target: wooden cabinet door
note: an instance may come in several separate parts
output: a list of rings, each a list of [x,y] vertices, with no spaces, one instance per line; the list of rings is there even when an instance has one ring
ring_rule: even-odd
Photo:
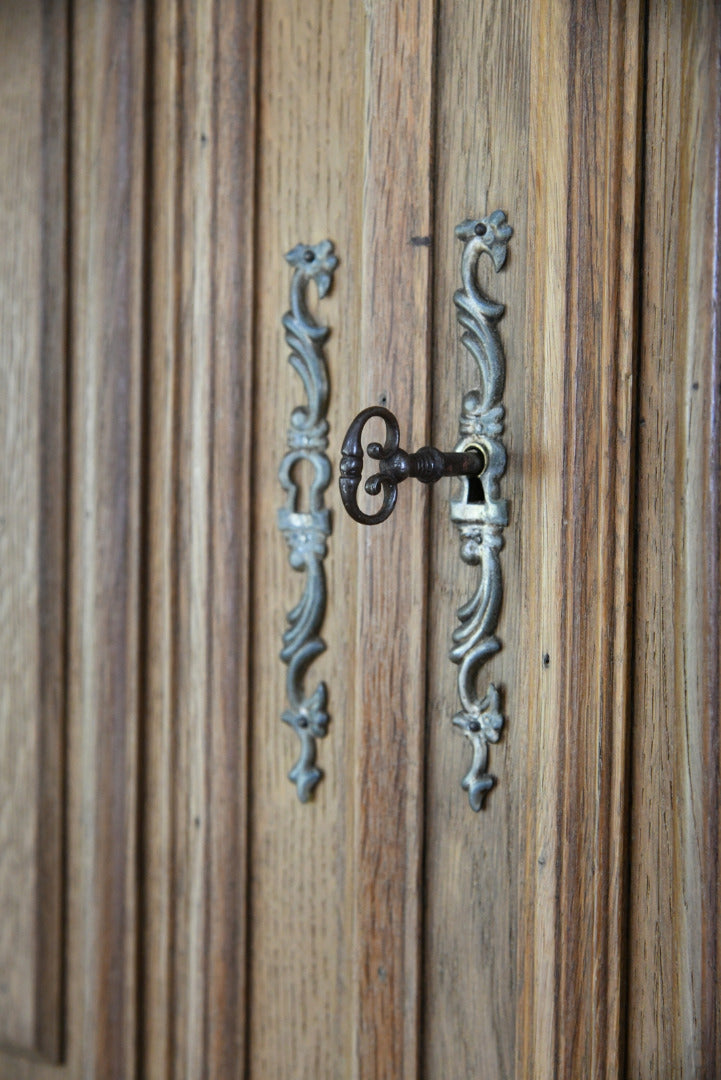
[[[721,19],[716,5],[433,0],[153,0],[34,0],[0,6],[0,342],[0,913],[0,1078],[384,1079],[716,1077],[721,1059],[719,887],[719,232],[721,129]],[[455,445],[462,398],[477,378],[455,318],[461,251],[455,225],[503,209],[513,230],[503,270],[481,263],[481,288],[506,310],[498,325],[506,356],[503,599],[496,632],[502,646],[479,674],[502,689],[503,730],[490,752],[495,785],[476,814],[461,786],[472,749],[451,722],[459,708],[450,637],[478,574],[463,562],[449,514],[450,485],[403,484],[393,516],[377,529],[356,525],[343,510],[336,485],[342,435],[359,409],[381,403],[398,415],[404,447]],[[328,601],[306,686],[327,685],[329,725],[316,750],[322,777],[305,803],[288,778],[299,744],[289,725],[281,635],[303,589],[276,521],[284,496],[277,478],[292,412],[306,400],[283,329],[293,271],[283,253],[329,238],[339,259],[329,294],[308,296],[327,337],[331,531],[323,564]]]

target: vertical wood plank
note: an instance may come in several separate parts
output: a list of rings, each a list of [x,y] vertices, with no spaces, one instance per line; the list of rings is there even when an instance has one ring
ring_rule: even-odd
[[[152,177],[150,251],[149,381],[147,507],[149,544],[147,570],[148,631],[144,681],[145,730],[142,784],[145,819],[141,833],[145,879],[141,896],[143,915],[143,982],[142,1060],[148,1074],[168,1079],[174,1076],[173,1053],[175,1016],[181,1016],[182,979],[175,985],[174,959],[177,933],[175,920],[174,791],[179,780],[174,749],[177,692],[174,683],[177,654],[177,525],[174,510],[179,482],[177,473],[180,313],[178,264],[183,238],[178,218],[181,181],[180,120],[184,106],[179,90],[182,64],[178,3],[156,3],[150,70],[152,117],[150,161]]]
[[[38,1050],[47,1059],[57,1063],[63,1055],[63,1034],[67,1005],[65,966],[67,902],[67,796],[66,773],[68,665],[67,639],[68,615],[68,498],[70,487],[68,430],[69,324],[68,238],[70,121],[69,92],[70,45],[68,3],[62,2],[43,6],[43,96],[44,104],[42,290],[47,298],[43,314],[41,346],[42,366],[42,478],[40,493],[41,546],[44,550],[39,561],[41,620],[41,708],[44,719],[39,776],[41,794],[39,840],[42,854],[38,873],[45,892],[38,914]]]
[[[250,515],[256,37],[255,3],[210,2],[194,5],[167,1],[156,7],[153,35],[152,255],[150,335],[151,355],[149,526],[151,549],[148,577],[150,608],[146,693],[147,760],[143,788],[146,811],[143,845],[149,873],[144,898],[144,966],[143,1063],[149,1076],[244,1076],[246,1003],[247,782]]]
[[[148,426],[147,526],[149,541],[147,569],[148,629],[145,680],[144,766],[141,777],[145,816],[140,835],[145,876],[142,892],[142,970],[144,981],[141,1038],[142,1062],[150,1075],[165,1078],[174,1077],[172,1052],[175,1016],[179,1014],[183,982],[174,983],[175,922],[174,917],[174,791],[178,776],[174,738],[177,693],[173,685],[177,653],[177,584],[175,507],[177,487],[177,433],[178,357],[180,333],[177,263],[183,236],[179,227],[180,167],[179,129],[183,105],[179,92],[181,60],[177,2],[155,3],[150,72],[151,84],[151,136],[150,165],[152,179],[150,249],[150,318],[148,330],[150,352]]]
[[[139,599],[144,311],[146,16],[144,4],[80,3],[73,5],[68,26],[62,7],[45,6],[44,64],[51,72],[68,34],[70,68],[53,90],[59,96],[48,117],[47,138],[67,106],[63,85],[70,91],[68,156],[58,150],[42,207],[46,268],[63,297],[43,328],[44,393],[55,393],[51,408],[65,413],[63,389],[67,385],[69,493],[60,481],[45,511],[58,514],[68,497],[67,646],[49,660],[48,677],[67,664],[67,741],[64,755],[56,735],[46,749],[58,755],[67,775],[66,807],[48,807],[52,828],[66,828],[66,849],[62,867],[64,928],[62,1013],[57,1018],[56,1058],[62,1058],[62,1067],[26,1057],[0,1057],[1,1074],[14,1080],[105,1075],[130,1078],[137,1076],[138,828],[139,674],[142,622]],[[42,568],[49,582],[57,571],[56,555]],[[25,37],[17,43],[20,55],[27,58],[30,41]],[[69,179],[68,224],[62,190]],[[53,1001],[53,989],[42,982],[39,991]],[[68,333],[63,331],[67,303]],[[61,448],[55,469],[63,465]],[[49,1056],[42,1042],[35,1048]]]
[[[534,8],[529,229],[531,263],[527,288],[527,407],[524,438],[521,594],[527,605],[521,640],[531,734],[521,819],[525,849],[519,925],[520,997],[517,1017],[516,1068],[518,1076],[618,1076],[622,1051],[625,822],[629,695],[630,529],[635,246],[640,171],[638,158],[642,21],[636,4],[583,5],[552,3]]]
[[[3,447],[0,477],[0,845],[0,908],[4,914],[0,931],[0,1043],[53,1060],[59,1059],[63,1000],[61,990],[63,887],[63,782],[65,698],[65,517],[68,479],[66,458],[67,298],[66,234],[68,114],[67,87],[68,43],[66,6],[30,3],[19,8],[7,4],[0,11],[0,168],[2,172],[0,219],[4,241],[0,258],[0,336],[3,342],[0,377],[0,443]]]
[[[253,366],[252,362],[255,261],[250,255],[255,234],[257,40],[258,0],[222,0],[215,9],[213,30],[216,50],[215,90],[216,98],[212,136],[216,144],[214,220],[216,247],[212,278],[214,285],[214,444],[211,519],[213,530],[212,575],[215,620],[210,675],[213,715],[210,750],[211,800],[206,812],[209,818],[209,931],[206,945],[212,961],[206,1010],[207,1037],[206,1076],[245,1076],[247,1036],[248,846],[250,688],[251,612],[251,530]]]
[[[138,664],[142,618],[139,594],[144,296],[146,13],[142,3],[123,4],[79,2],[73,11],[71,262],[73,288],[71,308],[71,504],[70,561],[71,583],[70,641],[69,768],[71,854],[68,869],[71,916],[70,979],[75,995],[69,1030],[69,1058],[77,1074],[101,1075],[111,1061],[115,1077],[135,1077],[137,1066],[137,904]]]
[[[721,1066],[721,1016],[719,1000],[721,881],[719,870],[719,691],[720,443],[721,344],[719,334],[719,286],[721,177],[721,11],[711,3],[649,6],[642,298],[641,372],[638,447],[637,563],[631,861],[628,1077],[713,1077]]]
[[[474,593],[479,572],[460,561],[458,535],[449,518],[450,481],[435,486],[431,498],[429,660],[425,835],[423,1075],[432,1078],[513,1075],[517,976],[517,901],[522,863],[519,808],[531,724],[519,640],[525,615],[521,591],[520,536],[523,513],[525,319],[525,294],[529,244],[527,221],[530,84],[530,7],[526,4],[480,5],[461,0],[444,0],[438,17],[437,136],[434,248],[433,444],[447,449],[456,444],[462,396],[478,382],[477,367],[461,344],[453,296],[459,286],[462,245],[454,235],[455,224],[503,208],[514,231],[504,271],[495,275],[490,259],[480,262],[481,284],[492,298],[508,305],[499,327],[506,355],[505,429],[508,463],[501,494],[509,500],[509,523],[501,556],[505,598],[498,628],[502,649],[480,674],[481,681],[503,687],[506,721],[501,741],[490,750],[490,770],[498,779],[480,814],[473,814],[460,783],[470,764],[470,748],[450,722],[458,710],[457,669],[448,658],[458,607]],[[540,663],[538,642],[532,659]]]
[[[358,407],[357,373],[360,362],[360,320],[364,43],[364,7],[349,0],[266,0],[262,10],[257,225],[253,527],[252,772],[250,926],[250,1076],[348,1076],[351,1047],[353,851],[354,684],[358,661],[355,634],[356,527],[341,507],[336,481],[338,450],[347,424]],[[289,567],[287,544],[277,528],[277,512],[286,497],[277,478],[293,410],[307,400],[301,381],[291,366],[281,320],[288,307],[292,269],[282,256],[298,243],[316,243],[327,238],[333,242],[339,260],[331,292],[320,300],[313,285],[307,300],[318,322],[331,327],[325,350],[329,381],[329,455],[333,476],[324,498],[333,522],[326,555],[327,606],[320,635],[328,648],[312,662],[304,682],[309,694],[324,679],[328,692],[329,731],[318,743],[317,765],[324,771],[311,802],[301,804],[288,774],[298,756],[298,737],[280,718],[287,706],[286,669],[279,657],[288,612],[299,602],[304,578]],[[303,493],[308,494],[309,470],[301,473]]]
[[[412,1080],[419,1072],[422,815],[426,664],[427,491],[409,483],[392,518],[383,528],[358,528],[358,639],[362,646],[356,690],[356,893],[354,967],[354,1075],[358,1078],[390,1076]],[[399,5],[381,0],[367,4],[366,125],[363,225],[363,267],[359,407],[381,402],[397,413],[404,444],[413,449],[427,441],[429,430],[430,289],[432,218],[431,178],[434,9],[431,0]]]
[[[526,308],[528,325],[534,327],[523,353],[537,359],[527,367],[525,386],[526,405],[522,481],[524,494],[521,524],[521,573],[519,590],[524,599],[525,626],[520,631],[519,656],[535,657],[522,676],[527,689],[526,711],[530,731],[528,760],[534,764],[529,781],[527,765],[520,815],[523,859],[522,886],[519,897],[519,1006],[516,1023],[516,1074],[549,1077],[556,1074],[554,960],[558,850],[555,778],[559,754],[558,703],[560,692],[560,603],[545,605],[545,597],[555,597],[563,589],[558,553],[562,500],[561,480],[564,465],[563,414],[557,403],[562,400],[564,372],[557,358],[563,356],[566,322],[565,271],[568,103],[566,93],[568,56],[568,12],[559,5],[548,4],[532,20],[531,93],[528,236],[534,238],[528,275]],[[551,102],[542,95],[552,87],[560,89]],[[536,271],[534,252],[543,265]]]

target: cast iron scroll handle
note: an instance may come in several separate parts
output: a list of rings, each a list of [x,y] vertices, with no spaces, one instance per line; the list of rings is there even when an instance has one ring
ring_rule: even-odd
[[[397,485],[407,478],[414,478],[425,484],[435,483],[444,476],[477,476],[484,470],[484,458],[480,451],[470,450],[463,452],[444,453],[434,447],[426,446],[413,453],[409,453],[399,447],[399,427],[395,415],[383,406],[372,406],[361,411],[351,423],[342,445],[339,483],[342,501],[348,513],[355,521],[369,526],[383,523],[393,511],[397,496]],[[357,490],[362,477],[363,463],[362,431],[372,417],[382,418],[386,426],[386,439],[383,445],[373,441],[367,448],[368,455],[379,462],[378,471],[367,479],[364,486],[367,494],[378,495],[383,487],[383,504],[376,514],[366,514],[358,507]]]
[[[281,319],[290,351],[289,362],[300,378],[308,401],[292,410],[287,440],[287,450],[280,463],[279,478],[287,497],[278,512],[278,525],[288,544],[290,566],[305,576],[301,598],[288,613],[280,657],[288,667],[286,683],[288,706],[280,718],[295,731],[300,743],[300,755],[288,774],[302,803],[308,802],[323,774],[316,761],[318,740],[326,737],[329,720],[326,683],[320,680],[313,689],[305,686],[310,665],[327,647],[320,635],[326,608],[326,579],[324,565],[331,528],[330,510],[325,506],[325,493],[331,478],[331,465],[327,455],[329,375],[324,345],[331,331],[311,314],[308,301],[312,283],[320,301],[329,292],[338,261],[330,239],[314,245],[299,243],[284,257],[294,270],[290,288],[290,309]],[[304,476],[298,476],[297,465],[305,464]]]

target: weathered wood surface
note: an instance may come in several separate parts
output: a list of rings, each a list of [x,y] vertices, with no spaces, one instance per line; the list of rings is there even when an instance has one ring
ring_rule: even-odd
[[[521,464],[520,575],[507,596],[524,607],[518,650],[521,720],[529,732],[519,818],[524,856],[518,911],[518,999],[515,1054],[517,1076],[618,1076],[622,1052],[624,894],[630,661],[631,537],[635,247],[640,176],[639,147],[643,26],[638,6],[609,3],[590,13],[583,5],[550,3],[534,7],[531,28],[531,105],[526,299],[525,408]]]
[[[425,737],[428,514],[428,490],[409,482],[401,492],[392,519],[380,528],[358,528],[357,617],[358,664],[355,691],[355,858],[353,1076],[360,1080],[386,1075],[411,1080],[420,1072],[423,807],[423,753]],[[430,419],[431,286],[433,218],[432,192],[433,130],[434,5],[428,0],[401,5],[380,0],[369,4],[366,48],[364,182],[362,237],[361,332],[358,408],[382,402],[397,414],[405,445],[413,449],[427,442]]]
[[[449,519],[450,481],[440,483],[432,492],[431,539],[425,559],[429,562],[429,666],[425,764],[426,778],[424,940],[424,1075],[429,1077],[513,1075],[518,983],[517,905],[522,866],[519,814],[522,780],[532,730],[519,643],[526,605],[520,592],[520,544],[524,493],[522,481],[526,353],[525,287],[529,264],[527,213],[531,22],[528,5],[473,5],[445,2],[438,28],[436,95],[437,154],[433,246],[433,444],[448,449],[455,445],[463,393],[478,383],[477,367],[461,344],[453,295],[459,286],[462,245],[453,233],[458,222],[503,208],[514,231],[505,268],[497,275],[489,258],[480,260],[480,284],[492,299],[508,304],[499,328],[507,359],[505,440],[509,464],[500,488],[509,501],[510,518],[501,555],[505,597],[498,632],[503,648],[478,676],[484,687],[491,681],[503,687],[506,723],[500,743],[491,748],[489,766],[498,783],[479,815],[472,812],[460,782],[470,764],[471,750],[450,721],[459,708],[456,667],[447,659],[458,608],[473,593],[479,571],[460,562],[458,532]]]
[[[649,5],[643,240],[641,255],[641,314],[636,529],[637,541],[634,645],[634,701],[629,929],[628,1078],[715,1077],[721,1068],[721,1003],[719,998],[721,887],[719,837],[721,766],[719,759],[719,636],[721,545],[720,539],[721,353],[719,284],[721,179],[721,16],[717,3]]]
[[[721,1055],[719,1005],[719,408],[720,17],[714,5],[538,3],[482,6],[460,2],[159,0],[155,5],[80,2],[3,10],[0,217],[5,225],[0,316],[4,337],[0,415],[7,447],[0,483],[0,630],[3,660],[0,843],[1,1076],[27,1080],[64,1076],[440,1078],[489,1074],[522,1078],[715,1076]],[[481,269],[489,294],[508,306],[500,328],[507,352],[504,601],[498,631],[504,648],[481,675],[504,685],[506,728],[490,759],[499,784],[477,817],[459,786],[469,750],[451,727],[457,678],[446,652],[469,580],[448,515],[448,487],[402,486],[394,516],[379,530],[356,527],[342,509],[333,476],[324,652],[308,676],[328,681],[331,724],[318,752],[324,775],[312,804],[301,805],[287,776],[298,747],[287,725],[280,635],[301,587],[275,520],[283,495],[276,479],[292,409],[304,399],[281,328],[292,273],[282,254],[299,241],[334,240],[340,260],[333,291],[314,308],[329,326],[331,460],[358,409],[381,402],[398,413],[404,446],[452,445],[472,366],[460,343],[452,302],[461,251],[453,225],[501,206],[515,230],[505,270]]]
[[[262,5],[256,228],[256,329],[254,360],[253,569],[251,755],[251,816],[249,1076],[331,1076],[348,1071],[351,1049],[353,861],[354,679],[361,662],[356,653],[354,617],[356,569],[355,527],[340,506],[336,475],[338,450],[345,427],[358,407],[357,374],[361,362],[359,320],[360,308],[365,14],[362,5],[336,0],[270,0]],[[324,498],[333,518],[325,565],[328,607],[320,633],[328,649],[314,660],[304,681],[309,694],[322,679],[327,683],[330,721],[326,737],[318,741],[318,764],[324,773],[311,802],[301,804],[287,774],[298,758],[299,739],[280,717],[287,707],[285,666],[279,658],[288,613],[300,599],[305,577],[289,567],[287,545],[277,526],[277,511],[287,498],[277,478],[293,410],[307,400],[301,381],[291,366],[281,318],[288,309],[292,269],[283,256],[298,243],[316,243],[326,238],[334,243],[339,262],[331,292],[320,301],[311,285],[308,300],[317,321],[332,328],[325,346],[330,388],[328,419],[333,478]],[[300,481],[306,496],[311,470],[301,470]]]
[[[111,1061],[115,1077],[136,1076],[138,960],[137,918],[138,862],[137,834],[140,686],[138,668],[143,629],[140,595],[143,352],[145,311],[144,274],[147,175],[145,170],[147,26],[143,7],[91,2],[75,4],[72,14],[72,121],[70,253],[70,414],[71,446],[68,768],[69,853],[67,879],[69,920],[67,1054],[71,1073],[100,1075]]]
[[[66,711],[66,572],[65,553],[67,474],[66,380],[67,78],[68,49],[65,6],[33,3],[0,7],[0,283],[0,447],[0,781],[0,1045],[55,1060],[60,1053],[62,992],[63,735]]]
[[[49,956],[49,983],[40,976],[38,1021],[49,1006],[56,1013],[36,1030],[35,1050],[44,1056],[62,1056],[67,1075],[104,1075],[110,1061],[115,1078],[136,1076],[137,920],[138,661],[142,629],[139,600],[141,414],[145,176],[145,22],[142,8],[79,2],[69,23],[61,6],[44,8],[42,45],[30,31],[37,9],[15,9],[23,35],[2,44],[32,62],[16,86],[25,88],[33,73],[48,96],[41,129],[30,115],[10,147],[42,137],[45,177],[23,224],[27,255],[44,261],[48,287],[35,293],[37,322],[45,302],[47,323],[27,330],[45,350],[41,359],[49,382],[41,391],[52,396],[40,454],[59,454],[42,485],[54,475],[56,485],[40,512],[55,515],[55,538],[31,523],[42,595],[62,564],[65,494],[63,441],[65,372],[69,372],[67,387],[69,498],[67,585],[53,581],[67,607],[67,648],[59,640],[57,601],[42,610],[40,625],[54,640],[48,671],[48,706],[61,714],[44,718],[55,778],[44,769],[38,777],[49,782],[38,805],[49,817],[42,828],[65,828],[62,871],[49,864],[49,885],[58,889],[47,910],[62,904],[63,983],[58,997],[57,960]],[[39,1078],[59,1075],[57,1068],[26,1057],[1,1055],[2,1076]],[[57,694],[58,665],[64,665],[68,696],[66,717]],[[68,145],[66,130],[67,86],[72,86],[72,136]],[[29,371],[39,371],[30,336],[27,340]],[[65,806],[58,806],[62,769],[66,769]],[[39,182],[28,160],[23,184]],[[65,176],[71,177],[67,227]],[[64,297],[68,297],[69,334],[65,333]],[[16,882],[18,900],[28,901],[23,884]],[[27,281],[17,297],[34,295]],[[43,247],[37,250],[37,227],[42,225]],[[40,793],[35,780],[27,789],[37,799]],[[71,61],[65,68],[69,33]]]
[[[245,1074],[247,844],[250,603],[252,374],[256,5],[215,2],[189,4],[168,0],[155,6],[152,30],[152,143],[149,150],[150,248],[147,276],[148,342],[147,569],[143,588],[148,608],[145,645],[142,854],[142,905],[141,1068],[146,1076],[240,1077]]]

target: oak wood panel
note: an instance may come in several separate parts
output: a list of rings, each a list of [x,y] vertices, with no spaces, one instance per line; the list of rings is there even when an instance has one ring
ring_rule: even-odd
[[[391,520],[380,528],[358,527],[358,641],[362,644],[355,697],[356,753],[355,782],[355,866],[353,1074],[357,1079],[390,1076],[411,1080],[419,1074],[423,776],[423,747],[425,726],[428,494],[419,484],[407,484]],[[365,104],[366,115],[362,250],[362,278],[359,407],[382,402],[397,414],[405,445],[413,449],[428,441],[430,415],[431,277],[432,251],[432,106],[434,67],[434,6],[431,0],[417,0],[403,5],[376,0],[367,4]]]
[[[0,900],[0,1043],[56,1061],[60,1052],[63,883],[63,726],[65,715],[65,667],[66,351],[67,58],[67,12],[64,4],[44,5],[38,2],[0,7],[0,228],[4,239],[0,253],[0,442],[4,448],[0,478]]]
[[[435,80],[433,4],[264,3],[259,39],[253,3],[158,1],[154,6],[87,2],[73,13],[70,283],[64,273],[64,9],[27,6],[14,90],[33,167],[17,169],[22,224],[5,253],[1,279],[41,282],[6,313],[24,392],[13,392],[11,497],[23,491],[30,523],[13,557],[35,559],[30,594],[43,622],[17,643],[11,611],[5,655],[36,656],[23,675],[41,702],[11,783],[43,795],[17,830],[35,899],[24,936],[35,959],[10,990],[12,1041],[66,1063],[61,1069],[0,1052],[0,1075],[37,1080],[54,1076],[446,1076],[482,1074],[534,1076],[714,1075],[718,1070],[719,527],[719,15],[712,5],[650,6],[639,400],[635,636],[631,635],[632,436],[643,21],[636,5],[551,2],[505,10],[441,3]],[[508,266],[488,287],[505,304],[510,519],[503,559],[506,597],[492,676],[505,684],[507,727],[491,761],[500,783],[477,818],[459,787],[466,748],[449,727],[457,689],[446,646],[463,585],[444,492],[402,487],[395,516],[381,530],[362,530],[345,517],[333,486],[326,651],[313,670],[330,684],[332,723],[318,750],[325,775],[312,805],[300,806],[286,775],[297,747],[279,718],[285,702],[279,635],[299,589],[275,522],[286,423],[301,394],[280,328],[291,273],[281,254],[299,240],[334,239],[342,262],[318,316],[331,325],[331,457],[353,413],[378,400],[397,410],[406,446],[428,441],[432,376],[434,441],[451,445],[470,363],[459,345],[451,301],[461,252],[452,225],[501,204],[515,229]],[[62,811],[63,590],[69,603],[66,995],[60,996]],[[631,645],[635,650],[628,1051],[624,1063],[626,792]],[[65,288],[70,308],[70,578],[64,579]],[[0,888],[11,882],[7,910],[17,911],[18,884],[2,869]],[[435,170],[431,110],[434,79],[438,96]]]
[[[478,382],[477,367],[461,344],[452,295],[459,286],[462,245],[454,235],[455,224],[502,207],[514,231],[504,271],[495,275],[490,259],[480,261],[481,284],[491,298],[508,304],[499,328],[507,358],[505,402],[508,463],[502,494],[509,499],[510,517],[501,558],[506,593],[498,632],[504,648],[479,677],[504,687],[506,722],[501,742],[491,749],[490,768],[498,781],[480,815],[473,814],[460,782],[470,763],[469,745],[452,726],[451,717],[458,711],[457,668],[447,659],[458,606],[472,594],[479,571],[460,562],[457,530],[449,521],[450,482],[437,484],[432,493],[430,562],[428,720],[426,750],[426,830],[424,926],[424,1075],[430,1078],[513,1075],[517,976],[517,901],[522,858],[519,816],[520,791],[528,747],[530,719],[519,642],[525,609],[520,587],[520,530],[523,519],[524,408],[526,351],[525,287],[531,240],[527,228],[530,65],[530,5],[479,5],[460,1],[443,3],[438,21],[437,136],[434,248],[433,443],[447,449],[456,444],[462,395]],[[541,665],[541,643],[536,639],[530,661]]]
[[[534,6],[532,24],[530,163],[525,412],[522,471],[521,570],[518,592],[525,607],[518,648],[530,737],[520,821],[525,852],[519,910],[519,995],[516,1029],[517,1076],[617,1076],[620,1070],[623,1009],[623,934],[630,607],[630,530],[635,247],[640,170],[638,156],[643,25],[637,5],[552,3]]]
[[[68,279],[58,278],[69,293],[68,378],[69,507],[67,613],[67,785],[65,870],[66,892],[61,1067],[0,1054],[1,1076],[37,1080],[62,1075],[136,1077],[137,880],[138,668],[141,634],[139,595],[143,345],[143,273],[145,209],[145,153],[146,26],[144,6],[96,2],[74,4],[69,25],[70,142],[69,159]],[[51,56],[65,37],[65,16],[47,6],[52,20],[58,17],[57,38],[47,44]],[[52,230],[64,221],[61,200],[44,208]]]
[[[73,1074],[101,1075],[111,1061],[114,1076],[132,1078],[136,1075],[137,910],[138,667],[142,620],[140,598],[142,399],[144,347],[144,297],[143,288],[145,197],[146,12],[142,4],[93,3],[76,3],[72,17],[71,287],[71,381],[70,680],[68,762],[70,837],[68,872],[70,927],[67,975],[71,994],[66,1056]]]
[[[270,0],[262,5],[257,189],[254,453],[251,777],[250,987],[249,1076],[348,1076],[351,1049],[353,854],[354,680],[359,664],[355,642],[356,527],[341,507],[336,483],[338,451],[346,426],[359,407],[361,250],[364,48],[365,15],[362,5],[346,2]],[[340,259],[331,293],[319,301],[312,286],[308,300],[319,322],[332,328],[326,346],[330,388],[328,419],[333,480],[325,495],[333,517],[326,562],[328,604],[321,633],[328,650],[313,661],[305,680],[310,690],[322,679],[328,684],[328,735],[318,742],[318,763],[324,774],[310,803],[301,804],[287,775],[298,755],[296,734],[280,719],[286,703],[286,669],[279,657],[287,613],[298,603],[304,579],[289,567],[287,546],[277,527],[277,509],[286,500],[277,478],[293,409],[306,401],[301,381],[290,365],[281,320],[288,307],[292,269],[282,256],[299,242],[314,243],[330,238]]]
[[[196,5],[168,0],[155,6],[152,37],[151,254],[148,287],[150,357],[148,519],[150,551],[147,580],[149,611],[146,669],[143,863],[147,872],[143,901],[143,1076],[245,1076],[245,995],[248,768],[248,650],[252,629],[249,610],[254,193],[256,4],[209,1]]]
[[[714,3],[650,4],[648,20],[648,85],[646,99],[645,180],[639,405],[634,710],[633,740],[628,1077],[714,1077],[721,1067],[721,1018],[718,989],[721,895],[719,864],[719,568],[721,564],[719,486],[721,347],[719,335],[719,289],[721,168],[721,13]]]

